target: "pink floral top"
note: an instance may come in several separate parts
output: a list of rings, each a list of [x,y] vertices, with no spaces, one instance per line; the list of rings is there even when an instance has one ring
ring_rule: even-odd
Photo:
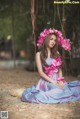
[[[51,76],[54,72],[58,72],[58,70],[61,66],[62,65],[62,61],[60,57],[58,57],[52,60],[52,64],[51,65],[43,66],[44,70],[44,73],[49,76]]]

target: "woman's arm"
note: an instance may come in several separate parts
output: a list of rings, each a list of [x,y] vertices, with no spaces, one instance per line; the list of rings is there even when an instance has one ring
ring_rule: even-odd
[[[62,69],[60,67],[59,72],[59,80],[61,81],[58,81],[59,86],[62,88],[64,88],[64,84],[62,80],[61,79],[65,80],[64,79],[62,72]]]
[[[63,76],[62,71],[61,67],[60,69],[59,67],[59,77],[62,77]]]
[[[47,81],[51,83],[56,84],[56,82],[55,82],[48,77],[43,71],[41,60],[40,56],[40,52],[37,52],[36,55],[36,63],[39,75],[45,79]]]

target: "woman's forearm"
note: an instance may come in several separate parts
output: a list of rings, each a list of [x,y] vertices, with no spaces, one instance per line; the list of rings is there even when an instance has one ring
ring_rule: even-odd
[[[62,72],[62,69],[60,67],[59,72],[59,77],[62,77],[63,76]]]
[[[39,75],[43,78],[45,78],[43,79],[51,83],[54,83],[54,81],[43,72],[39,73]]]

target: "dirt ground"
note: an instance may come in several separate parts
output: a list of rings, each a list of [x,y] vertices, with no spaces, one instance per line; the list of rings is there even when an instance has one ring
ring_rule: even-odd
[[[9,117],[8,119],[80,119],[80,103],[79,101],[66,103],[60,104],[34,104],[22,102],[21,101],[19,98],[11,96],[9,93],[9,90],[14,89],[25,88],[23,87],[27,88],[37,83],[39,79],[38,73],[30,72],[25,71],[27,70],[21,69],[15,69],[17,70],[11,69],[7,69],[9,70],[0,70],[0,111],[8,111]],[[68,81],[72,81],[78,79],[78,78],[70,76],[65,76],[65,79]]]

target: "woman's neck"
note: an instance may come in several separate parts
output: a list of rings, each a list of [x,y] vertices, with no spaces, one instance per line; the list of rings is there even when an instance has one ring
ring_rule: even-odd
[[[47,47],[48,57],[50,57],[51,53],[51,49]]]

